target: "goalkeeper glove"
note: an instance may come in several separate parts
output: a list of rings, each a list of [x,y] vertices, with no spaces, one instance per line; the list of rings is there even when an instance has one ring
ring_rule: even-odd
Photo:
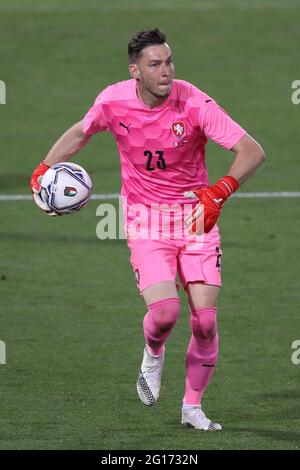
[[[48,214],[48,215],[53,216],[57,215],[55,212],[51,211],[51,210],[41,196],[41,184],[42,177],[50,167],[42,161],[34,171],[31,177],[30,184],[33,199],[37,206]]]
[[[184,196],[191,198],[198,198],[200,202],[195,207],[185,219],[185,223],[191,233],[197,233],[202,232],[201,225],[204,229],[204,233],[208,233],[216,223],[224,203],[239,187],[238,181],[233,176],[224,176],[215,184],[207,188],[195,190],[195,191],[186,192]]]

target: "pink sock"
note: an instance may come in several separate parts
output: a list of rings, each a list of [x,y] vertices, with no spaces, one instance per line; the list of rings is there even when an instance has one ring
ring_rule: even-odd
[[[191,318],[190,322],[191,326],[192,334],[186,356],[186,368],[187,372],[185,393],[183,401],[186,404],[199,405],[203,394],[208,385],[213,374],[218,354],[217,313],[217,309],[213,307],[209,308],[202,308],[196,309],[191,312]]]
[[[148,305],[148,313],[145,315],[143,323],[144,330],[144,334],[149,352],[154,355],[160,354],[163,350],[163,346],[178,318],[180,310],[180,300],[177,298],[168,298]]]

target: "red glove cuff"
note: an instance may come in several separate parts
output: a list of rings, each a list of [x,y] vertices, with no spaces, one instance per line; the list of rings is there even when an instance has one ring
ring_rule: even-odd
[[[208,188],[208,191],[212,191],[214,196],[217,198],[221,198],[222,199],[221,203],[223,206],[223,204],[232,194],[234,192],[239,188],[239,184],[238,182],[234,177],[230,176],[224,176],[219,180],[212,186]]]
[[[41,172],[41,174],[44,174],[50,167],[49,165],[45,164],[45,163],[43,160],[38,167],[38,168]]]
[[[223,187],[226,188],[225,191],[228,192],[228,197],[239,188],[239,184],[237,180],[233,177],[228,175],[223,177],[217,182],[223,184]]]
[[[50,167],[42,161],[37,168],[36,168],[31,177],[30,186],[38,191],[39,191],[40,187],[38,180],[40,176],[44,175],[44,174]]]

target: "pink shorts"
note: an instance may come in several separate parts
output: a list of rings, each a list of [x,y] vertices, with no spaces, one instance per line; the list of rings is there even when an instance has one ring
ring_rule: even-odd
[[[221,286],[221,255],[222,255],[219,232],[216,226],[211,232],[202,236],[201,240],[189,239],[172,240],[168,239],[152,240],[128,240],[128,245],[131,251],[131,256],[130,261],[136,276],[137,284],[140,292],[151,285],[164,281],[171,281],[176,282],[176,278],[177,272],[184,289],[189,282],[194,282],[198,281],[211,285]]]

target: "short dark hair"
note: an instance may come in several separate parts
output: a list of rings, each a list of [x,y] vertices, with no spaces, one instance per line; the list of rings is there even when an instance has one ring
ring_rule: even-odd
[[[164,44],[166,41],[166,36],[164,32],[158,28],[153,29],[144,30],[135,34],[131,40],[128,45],[128,51],[129,63],[133,63],[137,61],[140,57],[143,49],[149,46],[154,45]]]

